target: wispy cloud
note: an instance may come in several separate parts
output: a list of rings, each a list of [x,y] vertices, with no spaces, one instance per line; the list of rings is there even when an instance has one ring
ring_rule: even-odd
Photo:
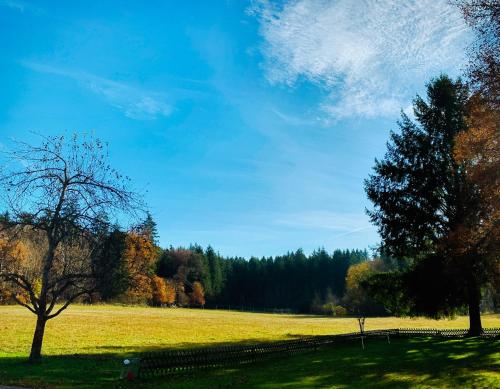
[[[72,70],[54,66],[32,62],[25,62],[21,63],[26,67],[36,72],[56,75],[69,78],[74,80],[87,89],[102,97],[106,101],[113,106],[123,111],[126,116],[133,119],[142,120],[149,120],[157,118],[161,116],[169,116],[172,111],[171,105],[167,103],[167,96],[163,93],[158,92],[145,89],[125,83],[116,81],[85,72]]]
[[[34,3],[29,3],[25,1],[19,0],[0,0],[0,7],[5,7],[18,12],[23,13],[27,12],[34,13],[38,14],[45,13],[44,9],[41,8],[37,5],[32,4]]]
[[[6,7],[9,8],[22,12],[24,12],[27,6],[27,4],[25,2],[17,0],[0,0],[0,6]]]
[[[287,113],[284,112],[276,108],[271,108],[271,112],[272,112],[285,123],[288,125],[297,126],[305,126],[312,125],[316,123],[316,118],[305,118],[294,115]]]
[[[295,228],[308,229],[319,229],[337,231],[340,233],[334,237],[339,237],[367,229],[371,227],[366,216],[362,214],[347,214],[324,211],[306,211],[308,212],[293,213],[285,214],[275,218],[275,223],[279,225]]]
[[[268,82],[286,84],[291,86],[303,80],[315,83],[324,89],[326,96],[320,108],[330,117],[339,118],[357,115],[371,117],[397,114],[400,109],[406,107],[416,91],[431,77],[443,72],[456,73],[464,63],[464,54],[470,34],[457,9],[444,0],[415,0],[411,1],[389,0],[378,1],[372,0],[343,0],[333,1],[311,0],[292,0],[279,5],[264,0],[256,2],[248,11],[260,21],[260,33],[264,40],[261,48],[265,58],[263,64]]]

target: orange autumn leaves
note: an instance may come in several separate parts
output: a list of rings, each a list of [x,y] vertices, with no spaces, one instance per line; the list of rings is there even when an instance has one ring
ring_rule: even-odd
[[[157,306],[170,305],[174,304],[181,294],[189,301],[178,301],[183,305],[189,303],[192,305],[203,306],[205,303],[205,296],[203,287],[201,283],[197,281],[192,284],[192,293],[188,296],[184,294],[184,285],[179,281],[167,280],[154,274],[154,268],[158,255],[158,248],[145,235],[135,232],[129,232],[125,239],[125,248],[123,255],[129,277],[129,287],[126,293],[128,300],[137,302],[146,300],[152,304]]]
[[[466,172],[470,181],[479,187],[481,194],[482,200],[492,208],[498,211],[500,203],[500,134],[497,126],[500,121],[499,113],[482,102],[478,96],[473,96],[469,102],[468,130],[459,134],[455,139],[454,156],[456,162],[466,167]]]
[[[197,281],[193,283],[193,291],[191,295],[191,303],[194,305],[204,306],[205,305],[205,301],[204,290],[202,284]]]
[[[25,292],[19,288],[17,288],[11,284],[6,282],[2,282],[2,274],[18,273],[22,274],[29,257],[29,249],[21,240],[10,240],[2,236],[0,239],[0,303],[8,303],[17,299],[26,304],[29,298]]]
[[[27,262],[28,256],[29,255],[27,246],[20,240],[16,240],[12,241],[4,237],[0,237],[0,269],[16,269],[21,265]]]
[[[182,305],[204,306],[205,302],[204,288],[200,282],[195,282],[191,285],[192,293],[186,294],[184,290],[185,286],[181,281],[168,280],[156,275],[154,269],[159,253],[159,248],[145,235],[135,231],[126,233],[124,249],[122,255],[128,278],[128,287],[124,294],[125,300],[130,303],[147,303],[157,306],[171,305],[177,302]],[[20,274],[31,283],[31,287],[36,295],[40,288],[40,280],[34,275],[33,268],[37,266],[36,257],[30,245],[19,239],[10,239],[5,236],[0,236],[0,304],[13,303],[18,300],[24,303],[29,303],[29,294],[24,290],[16,286],[15,282],[8,282],[2,275],[13,277],[12,274]]]
[[[171,305],[175,302],[176,292],[174,287],[170,281],[166,281],[165,279],[155,275],[151,278],[152,292],[152,301],[154,305]]]
[[[125,239],[125,247],[123,255],[129,278],[129,287],[126,293],[130,300],[139,300],[144,299],[151,300],[153,296],[153,290],[151,278],[153,268],[156,258],[156,248],[150,240],[140,234],[133,232],[129,232]]]
[[[499,112],[478,95],[473,95],[469,102],[467,122],[468,130],[461,133],[455,138],[454,153],[454,159],[459,165],[463,166],[469,183],[475,187],[479,194],[480,202],[477,213],[479,221],[468,226],[461,226],[454,237],[458,243],[457,247],[465,252],[472,247],[483,254],[488,254],[491,260],[487,262],[496,277],[500,276],[499,246],[500,238],[500,133],[497,126],[500,121]]]

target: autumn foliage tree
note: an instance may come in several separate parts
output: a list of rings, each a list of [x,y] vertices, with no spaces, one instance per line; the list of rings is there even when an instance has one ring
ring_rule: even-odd
[[[369,262],[362,262],[362,263],[351,266],[348,270],[346,278],[346,291],[344,299],[351,311],[360,315],[364,316],[363,310],[363,306],[367,296],[361,285],[362,281],[370,276],[372,272]]]
[[[457,233],[455,237],[458,248],[461,252],[472,251],[477,252],[488,259],[485,263],[489,283],[498,289],[500,282],[500,132],[498,128],[500,121],[499,111],[483,100],[480,94],[475,94],[468,102],[469,111],[467,116],[468,130],[457,135],[455,139],[454,156],[456,162],[464,166],[468,182],[476,188],[480,198],[478,213],[478,223],[465,225]]]
[[[157,270],[158,275],[170,279],[170,283],[174,287],[176,296],[175,299],[177,304],[181,306],[186,306],[193,302],[189,292],[197,282],[201,285],[201,281],[207,269],[204,267],[203,254],[193,250],[183,249],[182,248],[176,249],[171,248],[163,252],[158,263]]]
[[[475,93],[481,94],[483,101],[493,109],[498,111],[500,102],[500,19],[500,3],[496,0],[454,0],[453,2],[458,6],[462,13],[467,24],[471,27],[475,34],[475,39],[472,45],[469,49],[469,62],[467,73],[471,87]]]
[[[152,301],[153,305],[160,306],[164,305],[168,303],[169,297],[167,293],[167,285],[164,279],[155,275],[151,278],[152,290]]]
[[[166,304],[171,305],[175,303],[176,293],[174,285],[172,281],[171,280],[167,280],[166,279],[165,284]]]
[[[385,313],[384,308],[377,304],[364,286],[364,283],[375,273],[380,272],[385,269],[380,259],[374,259],[376,260],[362,262],[349,267],[346,278],[346,288],[343,300],[344,304],[348,307],[349,311],[359,316],[363,316],[377,314],[381,314]]]
[[[192,287],[193,289],[191,295],[191,303],[194,305],[202,306],[202,308],[205,304],[205,296],[204,289],[201,283],[197,281],[195,282],[194,282]]]
[[[168,305],[172,305],[175,301],[176,294],[175,293],[175,289],[171,281],[165,279],[156,275],[151,278],[152,288],[152,304],[158,306]]]
[[[157,251],[152,241],[145,235],[137,231],[130,231],[125,238],[125,247],[123,255],[128,275],[128,288],[125,294],[132,301],[147,301],[153,299],[153,290],[151,280],[153,273],[153,268],[157,259]]]
[[[0,259],[0,274],[6,273],[8,268],[9,271],[18,270],[25,268],[29,260],[29,254],[27,246],[20,239],[10,239],[6,236],[0,236]],[[29,296],[25,289],[20,287],[15,283],[10,283],[9,277],[5,276],[0,278],[0,303],[4,303],[14,302],[25,306],[29,301]],[[39,288],[34,285],[38,280],[34,276],[33,278],[33,289],[35,297],[39,291]]]

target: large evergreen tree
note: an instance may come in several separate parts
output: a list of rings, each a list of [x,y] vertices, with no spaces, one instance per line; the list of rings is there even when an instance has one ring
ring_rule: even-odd
[[[209,246],[206,250],[204,254],[207,260],[208,264],[211,281],[211,289],[212,295],[217,295],[221,292],[223,284],[222,269],[220,259],[211,246]]]
[[[121,294],[124,293],[129,285],[128,281],[129,276],[124,257],[126,233],[116,228],[100,239],[100,246],[93,259],[93,264],[96,277],[96,290],[104,301],[107,301],[117,297]]]
[[[142,222],[138,224],[135,228],[137,232],[144,236],[154,244],[157,245],[159,236],[157,229],[157,225],[152,216],[150,212],[146,212],[146,218]]]
[[[403,290],[398,291],[390,290],[384,280],[378,279],[380,285],[393,296],[399,296],[405,304],[405,313],[423,314],[433,317],[451,314],[457,308],[467,305],[469,309],[471,335],[482,332],[479,306],[481,297],[480,288],[485,280],[484,255],[471,249],[463,252],[459,234],[463,227],[478,222],[478,197],[474,188],[466,179],[464,168],[453,159],[454,138],[466,129],[465,114],[468,91],[461,81],[454,82],[446,76],[440,76],[427,86],[427,101],[417,96],[414,102],[414,111],[416,123],[403,113],[400,123],[400,133],[392,133],[384,159],[376,162],[373,173],[365,183],[368,197],[374,204],[374,209],[368,212],[372,221],[377,226],[382,239],[382,252],[411,263],[410,269],[401,273],[398,282],[394,282],[394,275],[390,275],[393,286],[399,285]]]

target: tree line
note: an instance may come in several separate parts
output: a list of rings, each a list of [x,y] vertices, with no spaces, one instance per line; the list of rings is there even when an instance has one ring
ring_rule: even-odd
[[[308,256],[301,250],[274,257],[245,259],[240,257],[223,257],[211,247],[204,249],[196,244],[187,249],[170,248],[162,251],[157,264],[156,274],[167,279],[187,280],[189,284],[199,280],[204,288],[207,307],[222,307],[240,309],[275,309],[299,312],[322,312],[324,304],[340,305],[345,292],[347,271],[350,266],[368,260],[367,250],[335,250],[331,255],[325,249],[318,249]]]
[[[82,292],[78,297],[79,301],[91,303],[102,302],[118,302],[130,304],[149,304],[155,306],[171,306],[245,309],[334,314],[354,312],[352,302],[345,299],[348,270],[352,267],[370,260],[367,250],[335,250],[331,254],[321,248],[308,255],[301,250],[274,257],[255,258],[223,257],[210,246],[205,249],[198,245],[192,245],[187,248],[161,248],[158,244],[156,224],[149,213],[146,219],[126,231],[107,222],[104,216],[88,230],[88,234],[92,236],[93,246],[90,261],[87,265],[93,283],[81,288]],[[0,242],[4,255],[11,259],[11,265],[17,262],[17,267],[36,267],[37,255],[41,248],[35,244],[34,230],[16,231],[16,238],[9,240],[5,234]],[[30,301],[30,291],[3,280],[0,284],[0,303],[16,302],[26,304]],[[6,212],[0,219],[0,223],[6,226],[14,222]],[[61,300],[72,299],[70,290],[61,292]],[[385,312],[379,305],[371,311],[381,314]],[[34,283],[40,283],[41,279],[35,277]],[[35,296],[40,293],[33,287]],[[80,245],[77,249],[82,251],[84,247]]]
[[[348,274],[362,264],[365,271],[377,262],[370,259],[367,250],[334,250],[331,254],[321,248],[307,256],[301,249],[280,256],[259,258],[223,257],[210,246],[205,249],[198,245],[192,245],[187,248],[160,248],[157,242],[156,224],[149,213],[145,220],[127,231],[103,221],[93,228],[95,246],[90,266],[94,283],[79,297],[79,301],[88,303],[111,302],[165,306],[198,307],[325,314],[332,315],[357,314],[359,307],[358,300],[352,299],[353,291],[359,287],[360,280],[356,278],[349,279]],[[37,247],[33,247],[33,237],[25,232],[9,244],[7,239],[0,240],[5,255],[27,266],[36,256]],[[7,304],[13,302],[29,303],[29,292],[4,281],[0,283],[0,303]],[[383,306],[373,301],[363,303],[363,312],[371,314],[386,314]],[[11,221],[7,213],[2,216],[1,222],[6,225]],[[61,300],[72,298],[69,294],[62,293]],[[35,283],[41,282],[37,277]]]
[[[307,256],[301,249],[281,256],[259,258],[223,257],[210,246],[205,249],[195,243],[187,248],[160,248],[157,241],[156,224],[149,213],[145,220],[128,233],[116,228],[99,231],[102,243],[96,261],[97,288],[92,297],[93,301],[119,301],[131,303],[148,303],[154,305],[203,306],[214,308],[253,309],[257,310],[274,309],[302,312],[325,313],[325,305],[341,305],[346,289],[346,279],[349,267],[370,260],[367,250],[336,250],[330,254],[324,249],[319,249]]]

